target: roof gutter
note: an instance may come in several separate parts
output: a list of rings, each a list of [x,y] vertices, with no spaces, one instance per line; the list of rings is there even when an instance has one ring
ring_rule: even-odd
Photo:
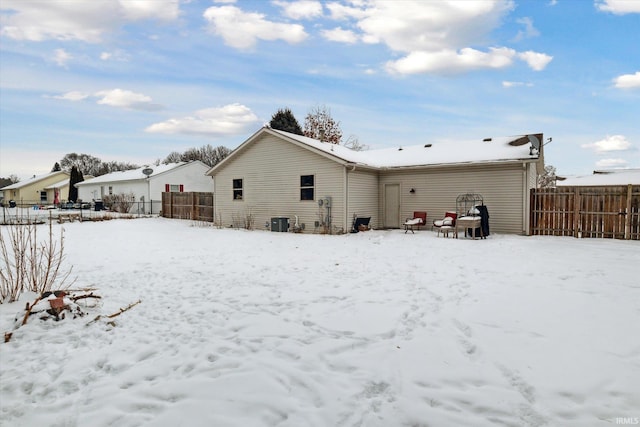
[[[405,170],[428,169],[462,166],[477,166],[496,165],[513,164],[534,163],[540,160],[537,158],[528,158],[526,159],[493,160],[487,161],[479,161],[457,162],[448,163],[430,164],[403,166],[389,166],[377,167],[376,169],[383,171]]]

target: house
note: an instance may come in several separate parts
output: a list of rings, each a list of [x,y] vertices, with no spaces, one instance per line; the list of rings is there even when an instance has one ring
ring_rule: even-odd
[[[592,175],[564,177],[557,177],[556,182],[556,187],[578,187],[615,186],[640,185],[640,169],[613,169],[609,170],[595,170]]]
[[[138,202],[134,208],[146,213],[156,213],[160,212],[162,192],[210,192],[214,189],[212,179],[205,175],[209,167],[201,161],[196,161],[165,164],[154,166],[147,166],[132,170],[114,172],[96,177],[76,184],[78,189],[79,199],[84,201],[99,200],[103,199],[107,196],[124,195],[133,202]]]
[[[38,176],[3,187],[2,190],[5,203],[14,200],[16,204],[25,206],[54,204],[56,188],[61,199],[66,197],[69,193],[62,193],[59,191],[64,189],[65,183],[68,189],[70,176],[69,172],[61,171],[50,172],[50,173]]]
[[[428,211],[428,221],[441,218],[446,211],[456,210],[456,196],[467,193],[481,194],[490,214],[492,231],[511,233],[525,233],[528,229],[529,190],[535,187],[538,170],[543,171],[542,134],[480,139],[476,141],[454,141],[366,151],[354,151],[347,148],[298,135],[263,127],[245,141],[227,157],[207,172],[215,181],[215,216],[225,225],[230,225],[243,218],[251,218],[256,228],[269,228],[272,220],[288,219],[291,227],[309,232],[343,233],[351,230],[354,217],[369,217],[372,228],[399,228],[414,211]]]

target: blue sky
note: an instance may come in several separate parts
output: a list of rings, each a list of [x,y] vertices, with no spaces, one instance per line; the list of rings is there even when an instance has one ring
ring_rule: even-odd
[[[640,0],[557,0],[451,1],[437,0],[234,1],[190,0],[2,0],[0,7],[0,177],[15,174],[22,178],[48,172],[67,152],[86,153],[104,160],[149,164],[174,152],[209,144],[235,148],[271,118],[279,108],[289,107],[302,126],[309,110],[324,105],[340,123],[345,137],[354,136],[372,149],[444,141],[469,140],[528,133],[544,133],[546,161],[562,175],[588,174],[595,169],[640,167]]]

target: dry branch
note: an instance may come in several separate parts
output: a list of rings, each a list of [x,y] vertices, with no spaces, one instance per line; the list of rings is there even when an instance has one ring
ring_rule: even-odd
[[[26,324],[29,317],[33,308],[42,298],[43,297],[39,297],[33,302],[34,303],[30,305],[27,303],[26,307],[26,311],[24,316],[23,318],[22,325],[24,325]]]
[[[129,310],[135,306],[141,303],[141,300],[137,300],[139,301],[130,304],[126,307],[124,308],[120,308],[119,311],[110,315],[105,316],[103,316],[110,319],[116,317]],[[97,315],[93,320],[88,323],[87,322],[87,326],[98,321],[99,320],[103,317],[102,315]],[[113,321],[108,323],[113,325]]]
[[[129,304],[128,306],[124,308],[120,308],[119,312],[117,312],[106,317],[111,318],[118,316],[123,313],[129,310],[140,303],[141,303],[141,300],[138,300],[137,302]]]
[[[82,295],[69,297],[73,302],[75,302],[81,299],[90,298],[92,298],[101,299],[102,297],[98,295],[94,295],[92,291],[91,293]]]

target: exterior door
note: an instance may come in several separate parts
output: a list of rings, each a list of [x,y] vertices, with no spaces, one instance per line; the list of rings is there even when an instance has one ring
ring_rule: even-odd
[[[384,228],[400,228],[400,184],[385,184],[384,189],[384,198],[385,196],[384,205]]]

